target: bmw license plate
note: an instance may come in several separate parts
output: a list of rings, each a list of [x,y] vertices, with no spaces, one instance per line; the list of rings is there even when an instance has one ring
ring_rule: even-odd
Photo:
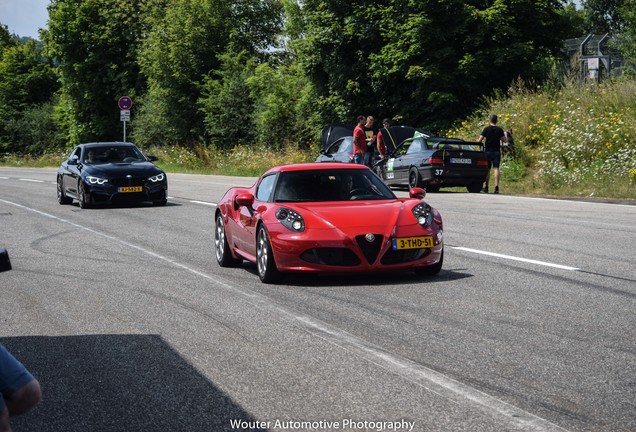
[[[135,192],[142,192],[143,189],[142,186],[135,186],[133,187],[120,187],[118,188],[118,192],[122,193]]]
[[[472,162],[473,161],[469,158],[450,158],[450,163],[461,164],[471,164]]]
[[[396,250],[411,249],[428,248],[432,248],[434,245],[433,237],[427,236],[419,237],[399,238],[393,239],[393,249]]]

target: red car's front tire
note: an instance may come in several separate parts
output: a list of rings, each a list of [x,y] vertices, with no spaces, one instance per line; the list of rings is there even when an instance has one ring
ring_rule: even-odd
[[[421,276],[432,276],[437,275],[441,270],[443,265],[444,253],[443,249],[442,251],[439,262],[431,266],[422,267],[415,270],[416,275]]]
[[[282,275],[276,267],[268,232],[262,223],[258,228],[256,240],[256,261],[259,278],[264,283],[275,283],[281,280]]]
[[[216,219],[215,230],[215,253],[217,261],[221,267],[237,267],[242,264],[242,260],[233,257],[227,240],[223,218],[223,216],[219,213]]]

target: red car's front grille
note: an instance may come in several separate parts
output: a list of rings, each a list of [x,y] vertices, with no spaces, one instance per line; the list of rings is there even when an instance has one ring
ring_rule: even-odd
[[[356,237],[356,241],[358,245],[362,251],[369,264],[373,264],[377,258],[381,248],[383,239],[383,235],[374,235],[374,239],[371,242],[367,240],[366,235],[360,235]]]

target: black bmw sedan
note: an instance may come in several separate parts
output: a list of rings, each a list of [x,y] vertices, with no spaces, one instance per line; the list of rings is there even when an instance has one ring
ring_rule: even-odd
[[[165,205],[167,201],[167,195],[168,183],[166,174],[151,162],[158,160],[153,156],[145,156],[138,147],[131,143],[123,142],[102,142],[100,143],[84,143],[75,147],[67,160],[62,163],[57,174],[57,196],[59,204],[70,204],[74,199],[78,201],[81,208],[86,208],[98,203],[127,202],[139,202],[148,201],[156,205]]]

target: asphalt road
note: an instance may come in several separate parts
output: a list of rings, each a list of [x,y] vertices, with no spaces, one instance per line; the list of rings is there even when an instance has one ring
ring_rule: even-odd
[[[211,431],[233,430],[328,431],[636,431],[636,206],[461,193],[437,193],[426,197],[444,215],[446,248],[444,269],[437,277],[421,279],[409,274],[341,277],[288,277],[280,286],[261,285],[252,264],[236,269],[220,269],[213,256],[214,204],[232,184],[250,185],[254,179],[169,174],[169,203],[164,208],[148,205],[80,210],[77,204],[62,206],[56,202],[55,170],[0,168],[0,247],[8,248],[14,270],[0,274],[0,341],[24,363],[42,383],[44,399],[33,411],[12,421],[16,431]]]

